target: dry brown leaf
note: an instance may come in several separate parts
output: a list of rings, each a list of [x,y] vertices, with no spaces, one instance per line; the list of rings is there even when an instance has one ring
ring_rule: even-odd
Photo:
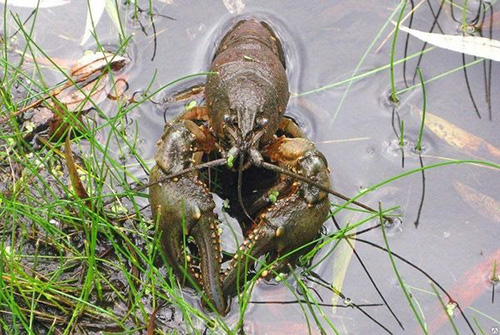
[[[49,8],[61,6],[65,5],[71,2],[71,0],[9,0],[8,2],[5,0],[0,0],[0,3],[6,4],[10,6],[25,8],[34,9]],[[2,6],[3,7],[6,5]]]
[[[352,256],[354,252],[355,243],[356,239],[342,239],[334,254],[334,259],[332,268],[333,278],[332,286],[341,293],[343,290],[343,286],[349,266],[351,262]],[[338,304],[341,304],[339,294],[333,294],[331,302],[333,306],[331,312],[336,313]],[[349,232],[349,234],[354,234],[356,230],[354,229]],[[357,217],[354,221],[355,223],[358,219]]]
[[[67,168],[68,166],[68,171],[73,188],[77,197],[81,199],[85,199],[86,206],[90,206],[89,197],[84,186],[81,181],[80,177],[78,174],[77,169],[71,148],[70,141],[70,135],[71,131],[68,132],[65,143],[65,153]]]
[[[54,141],[58,140],[67,133],[68,123],[63,122],[66,116],[67,112],[65,108],[60,104],[57,103],[54,97],[52,107],[51,112],[52,110],[52,116],[48,123],[49,125],[49,139]]]
[[[427,112],[425,118],[425,124],[426,128],[453,147],[466,152],[475,156],[484,156],[481,152],[485,149],[491,155],[497,158],[500,158],[500,150],[481,138],[462,129],[448,121],[445,120],[437,116]],[[419,110],[420,118],[423,113]]]
[[[224,3],[226,7],[231,14],[240,14],[244,11],[245,5],[245,0],[223,0]]]
[[[488,15],[485,19],[480,27],[479,27],[483,32],[489,30],[490,28],[494,31],[499,31],[500,29],[500,11],[497,11],[492,14],[492,18]]]
[[[152,312],[149,319],[147,329],[147,335],[154,335],[155,327],[155,323],[156,315],[160,307],[161,306],[157,306]]]
[[[101,79],[92,81],[79,89],[74,87],[70,90],[66,90],[61,94],[59,98],[60,102],[65,104],[68,110],[72,112],[75,111],[85,111],[102,102],[106,97],[106,81]]]
[[[77,82],[83,81],[88,79],[91,75],[105,71],[108,64],[113,71],[118,71],[124,67],[127,63],[127,59],[121,56],[103,52],[90,52],[81,57],[77,62],[72,68],[70,72],[70,76]]]
[[[494,199],[484,194],[479,192],[473,188],[456,181],[454,182],[454,186],[458,193],[465,202],[477,212],[481,215],[488,219],[492,219],[500,224],[500,203]]]
[[[85,128],[82,123],[82,113],[75,113],[71,110],[68,109],[68,105],[61,101],[59,101],[55,98],[52,98],[51,111],[52,115],[48,123],[49,128],[48,137],[51,141],[56,141],[65,136],[67,130],[70,126],[82,133],[85,133]]]
[[[119,71],[127,64],[128,60],[124,57],[108,53],[98,52],[88,53],[78,60],[76,64],[71,68],[70,75],[73,80],[64,82],[61,86],[51,91],[50,93],[13,113],[10,117],[16,116],[26,111],[39,106],[45,101],[56,97],[64,103],[72,110],[72,105],[78,106],[90,93],[93,98],[104,99],[105,95],[103,91],[105,87],[105,82],[104,78],[99,78],[100,75],[106,74],[108,63],[112,71]],[[91,103],[86,103],[81,109],[82,111],[91,107]],[[9,120],[9,116],[0,119],[1,125]],[[74,87],[74,83],[81,83],[81,89]],[[96,87],[95,80],[100,80]],[[100,94],[102,91],[102,97]]]

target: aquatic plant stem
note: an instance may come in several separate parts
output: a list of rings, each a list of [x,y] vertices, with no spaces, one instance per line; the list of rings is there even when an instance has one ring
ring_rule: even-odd
[[[464,0],[464,4],[462,8],[462,31],[465,33],[467,30],[467,10],[468,0]]]
[[[446,315],[453,328],[456,335],[459,335],[458,329],[456,327],[455,323],[452,318],[449,311],[448,310],[447,306],[444,302],[436,288],[432,282],[430,284],[433,291],[435,295],[438,299],[442,308],[443,308],[443,311]]]
[[[424,334],[428,334],[427,332],[427,328],[421,317],[415,307],[406,287],[406,285],[402,279],[400,275],[398,270],[390,248],[385,230],[385,226],[383,221],[382,212],[382,207],[379,201],[379,211],[380,215],[379,217],[381,224],[380,226],[382,231],[384,242],[395,274],[397,278],[401,288],[410,306],[412,311],[416,318]]]
[[[422,115],[422,119],[417,143],[416,148],[417,151],[421,151],[421,143],[423,135],[424,127],[425,123],[426,107],[426,95],[425,84],[424,82],[422,73],[419,67],[418,66],[417,71],[419,76],[420,82],[422,89],[423,100]]]
[[[391,87],[391,99],[393,103],[398,103],[398,99],[395,85],[394,68],[394,59],[397,40],[399,29],[404,12],[405,9],[407,4],[407,0],[405,0],[401,3],[403,3],[394,33],[392,44],[390,59],[390,65]]]
[[[400,147],[403,147],[404,145],[404,120],[401,120],[400,129]]]

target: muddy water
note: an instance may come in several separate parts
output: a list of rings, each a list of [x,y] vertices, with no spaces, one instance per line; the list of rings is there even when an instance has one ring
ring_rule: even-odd
[[[247,1],[241,14],[230,13],[222,1],[173,1],[153,1],[154,29],[148,16],[140,12],[140,23],[131,19],[132,8],[124,6],[122,13],[126,35],[133,34],[126,52],[131,59],[129,74],[129,92],[144,91],[149,85],[153,91],[180,77],[206,70],[217,42],[226,30],[241,17],[255,16],[267,21],[276,30],[284,45],[292,94],[287,113],[297,121],[328,159],[335,190],[350,196],[388,179],[421,167],[454,160],[470,159],[500,162],[499,67],[498,63],[479,62],[462,71],[462,54],[436,49],[424,54],[419,65],[426,81],[427,112],[447,121],[437,126],[438,134],[425,128],[420,157],[414,149],[419,133],[423,97],[421,88],[417,87],[400,94],[397,106],[389,100],[390,76],[388,68],[356,80],[341,83],[357,74],[363,74],[389,64],[392,38],[384,42],[392,28],[391,24],[376,38],[399,4],[395,1]],[[491,299],[492,286],[487,282],[493,271],[493,258],[499,263],[500,185],[499,171],[479,165],[456,164],[414,173],[389,183],[360,199],[375,208],[379,201],[383,208],[397,207],[401,222],[387,228],[389,243],[392,250],[429,274],[459,302],[471,322],[475,318],[487,334],[492,327],[499,327],[498,298],[493,306]],[[373,279],[405,329],[401,329],[385,306],[367,306],[362,309],[394,334],[415,334],[421,332],[401,289],[387,253],[357,241],[356,250]],[[259,283],[251,299],[268,304],[251,303],[245,317],[245,334],[306,334],[308,330],[305,316],[298,304],[279,304],[275,302],[296,300],[294,293],[284,286]],[[91,41],[79,48],[78,43],[85,23],[84,8],[64,6],[43,11],[37,24],[37,42],[51,57],[78,58],[82,50],[95,47]],[[164,122],[181,112],[182,106],[164,103],[176,91],[204,81],[200,76],[161,92],[152,99],[160,104],[146,103],[129,111],[128,120],[139,138],[138,151],[151,167],[156,143],[162,132]],[[446,334],[454,333],[450,324],[443,315],[428,278],[414,268],[399,262],[398,270],[431,331]],[[321,309],[340,334],[385,334],[385,330],[356,308],[333,308],[326,306]],[[383,304],[358,261],[352,256],[341,292],[355,304]],[[462,12],[447,5],[440,13],[436,32],[458,35]],[[419,82],[416,72],[417,57],[406,63],[406,70],[399,64],[395,69],[396,90],[402,90]],[[415,29],[430,31],[440,1],[432,1],[432,11],[426,1],[417,10],[412,24]],[[117,50],[119,43],[116,31],[110,20],[105,17],[98,26],[98,36],[106,48]],[[332,254],[314,270],[327,283],[332,283],[338,275],[335,265],[343,255],[340,251]],[[308,281],[316,299],[330,305],[335,294],[323,287]],[[341,226],[358,222],[364,216],[344,209],[335,216]],[[384,246],[381,230],[364,233],[359,237]],[[406,34],[401,32],[397,45],[395,59],[400,60],[405,54]],[[422,43],[412,37],[407,44],[407,56],[421,51]],[[456,310],[454,320],[461,333],[472,333]],[[237,305],[233,300],[233,310],[226,319],[229,324],[236,324],[239,316]],[[472,21],[476,13],[477,1],[469,1],[468,21]],[[136,165],[130,171],[140,179],[148,174]],[[335,333],[330,324],[316,313],[327,333]],[[71,23],[53,20],[69,13],[75,15]],[[306,312],[313,334],[319,333],[310,314]],[[404,120],[404,138],[400,146],[400,122]],[[492,30],[493,38],[500,39],[495,23]],[[137,161],[128,155],[125,163],[133,164]],[[473,56],[464,56],[466,63],[474,61]],[[481,31],[486,37],[489,33],[489,26]],[[484,21],[488,23],[491,12],[487,11]],[[377,222],[371,222],[359,229],[373,226]],[[106,112],[115,113],[111,107]]]

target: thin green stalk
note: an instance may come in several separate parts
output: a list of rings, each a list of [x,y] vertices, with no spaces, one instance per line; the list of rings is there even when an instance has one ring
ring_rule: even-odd
[[[387,69],[391,67],[391,63],[385,65],[369,71],[356,75],[344,80],[337,82],[325,85],[318,88],[307,91],[300,93],[292,93],[291,98],[301,97],[312,94],[317,93],[347,84],[359,80],[377,73]],[[437,48],[436,47],[432,47],[416,53],[394,62],[394,65],[398,65],[431,51]],[[401,94],[401,91],[398,91],[397,94]]]
[[[493,322],[499,326],[500,326],[500,319],[496,319],[475,308],[470,306],[467,308],[473,311],[479,315]]]
[[[391,88],[391,99],[394,103],[398,103],[398,99],[395,85],[394,66],[394,61],[397,39],[402,18],[407,4],[407,0],[404,0],[402,8],[399,15],[393,38],[390,59],[390,66]]]
[[[409,175],[430,169],[446,166],[468,164],[475,164],[484,166],[489,167],[500,170],[500,165],[492,162],[477,160],[448,160],[450,161],[441,162],[421,167],[411,170],[402,173],[393,177],[389,178],[362,191],[348,201],[347,201],[341,206],[333,211],[333,215],[334,215],[354,201],[357,200],[367,194],[374,191],[379,188],[396,180],[401,179]]]
[[[313,308],[313,304],[318,307],[316,300],[309,294],[310,292],[306,285],[304,285],[303,281],[299,279],[295,272],[292,271],[291,274],[294,278],[297,283],[297,288],[300,293],[301,291],[301,296],[305,299],[305,303],[309,311],[309,313],[313,318],[316,324],[319,329],[321,334],[326,334],[325,330],[322,326]],[[312,334],[312,330],[309,326],[309,334]],[[319,307],[318,310],[322,310]]]
[[[467,12],[468,0],[464,0],[464,4],[462,8],[462,31],[466,32],[467,30]]]
[[[416,318],[423,332],[427,335],[427,328],[424,322],[418,312],[407,289],[405,284],[400,275],[398,270],[390,248],[385,230],[384,221],[382,214],[381,204],[379,201],[379,217],[381,224],[380,226],[382,231],[384,242],[395,274],[397,278],[401,288],[410,306],[412,311]]]
[[[7,39],[10,34],[8,29],[7,28],[7,2],[5,2],[3,8],[3,40],[4,38],[2,52],[3,50],[3,57],[2,57],[5,61],[3,73],[4,73],[0,87],[1,85],[2,89],[6,82],[8,77],[7,75],[8,71],[7,67],[8,61],[8,44],[11,42]]]
[[[474,315],[473,319],[476,326],[479,330],[482,335],[486,335],[485,331],[483,330],[476,317]]]
[[[425,123],[426,107],[426,95],[425,84],[424,82],[422,73],[419,67],[418,66],[417,71],[419,76],[420,82],[422,89],[423,100],[422,115],[422,119],[416,149],[417,151],[421,151],[421,143],[423,135],[424,127]]]
[[[492,280],[494,283],[498,283],[500,280],[500,276],[498,276],[497,271],[497,261],[495,258],[493,268]]]
[[[116,15],[118,19],[119,28],[120,28],[119,36],[121,40],[122,44],[123,42],[126,46],[130,40],[130,36],[128,37],[126,37],[122,22],[119,7],[118,0],[115,0],[114,3],[115,5]],[[110,0],[105,0],[108,1]]]
[[[439,301],[443,309],[443,311],[446,315],[454,330],[455,334],[459,335],[458,329],[457,328],[453,320],[452,315],[450,315],[450,313],[446,305],[442,299],[439,293],[433,283],[430,283],[431,287]]]
[[[471,62],[466,64],[465,66],[461,66],[457,68],[455,68],[440,74],[432,78],[425,81],[424,83],[427,84],[434,81],[442,78],[446,76],[462,70],[471,66],[476,65],[483,62],[484,60],[482,57]],[[419,83],[400,90],[396,93],[399,95],[412,90],[421,86],[421,83]]]
[[[398,12],[398,8],[396,7],[387,20],[382,26],[375,37],[370,44],[358,63],[356,67],[351,75],[351,78],[355,77],[365,60],[368,56],[372,50],[378,40],[391,21],[394,16]],[[349,91],[354,81],[349,81],[349,82],[340,100],[336,110],[334,114],[330,123],[330,126],[332,126],[336,119],[341,109]]]
[[[403,147],[404,145],[404,120],[401,120],[400,131],[400,144],[399,142],[400,147]]]

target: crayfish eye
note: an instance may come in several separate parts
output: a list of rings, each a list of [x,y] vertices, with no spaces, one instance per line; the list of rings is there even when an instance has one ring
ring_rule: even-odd
[[[269,120],[267,118],[263,118],[261,117],[256,120],[256,123],[259,128],[263,128],[268,124]]]

